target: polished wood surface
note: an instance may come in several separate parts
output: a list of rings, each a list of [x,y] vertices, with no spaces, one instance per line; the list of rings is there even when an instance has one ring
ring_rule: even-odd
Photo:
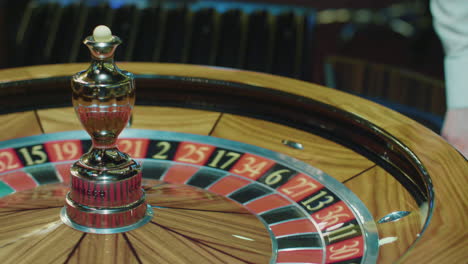
[[[416,240],[424,222],[424,217],[423,212],[420,212],[418,206],[409,193],[393,176],[378,166],[374,166],[357,177],[345,182],[345,186],[352,190],[365,204],[376,221],[393,212],[409,212],[409,214],[397,221],[393,222],[382,223],[377,225],[379,237],[382,241],[391,241],[391,242],[381,245],[379,255],[378,263],[393,263],[410,248],[407,248]]]
[[[42,133],[41,124],[39,120],[35,111],[28,111],[26,112],[13,113],[0,116],[0,123],[2,124],[0,127],[0,140],[5,140],[34,135]]]
[[[228,114],[224,114],[213,131],[212,136],[220,137],[232,140],[240,141],[254,145],[261,146],[268,149],[291,156],[308,163],[311,164],[342,182],[371,167],[375,164],[362,156],[338,144],[331,141],[309,133],[274,123],[251,118]],[[284,139],[303,144],[303,150],[295,149],[282,143]]]
[[[197,110],[169,107],[159,107],[135,106],[133,113],[132,123],[131,127],[142,129],[153,129],[158,126],[158,130],[196,134],[204,135],[208,135],[221,114],[221,113]],[[77,118],[75,113],[72,107],[67,107],[63,108],[43,109],[37,111],[37,115],[44,133],[48,133],[77,130],[81,130],[82,126]]]
[[[258,218],[240,205],[222,196],[185,185],[163,184],[154,180],[146,180],[142,183],[146,191],[147,201],[155,207],[156,216],[149,223],[137,229],[123,233],[107,235],[84,233],[68,227],[61,221],[59,212],[63,205],[63,195],[69,189],[65,183],[47,185],[13,194],[1,200],[7,205],[0,208],[0,234],[0,257],[3,263],[156,263],[164,264],[187,263],[268,263],[272,253],[272,245],[269,232]]]
[[[405,258],[405,263],[464,263],[468,258],[468,252],[462,248],[468,248],[468,234],[467,230],[468,222],[468,164],[466,160],[443,140],[432,132],[417,124],[410,125],[399,125],[388,127],[386,130],[393,134],[397,134],[399,139],[415,152],[427,168],[431,176],[436,193],[435,212],[428,229],[421,239],[416,245],[412,253]]]
[[[137,74],[152,74],[199,77],[237,82],[275,89],[313,99],[352,113],[369,121],[386,131],[411,149],[422,162],[432,179],[435,189],[436,201],[434,214],[428,229],[401,263],[462,263],[468,259],[467,246],[468,190],[468,165],[465,159],[439,136],[412,120],[376,104],[360,98],[324,87],[296,80],[264,74],[234,70],[195,66],[169,64],[121,63],[120,67]],[[392,197],[380,197],[375,188],[385,188],[389,186],[398,186],[386,172],[364,157],[338,144],[303,131],[264,121],[228,114],[204,111],[192,112],[198,121],[187,121],[182,118],[175,122],[173,118],[158,119],[154,113],[160,113],[166,116],[177,115],[178,109],[151,107],[136,108],[134,127],[158,129],[163,126],[168,130],[210,135],[240,141],[274,150],[292,156],[309,163],[342,181],[357,194],[361,193],[364,201],[377,220],[388,211],[371,204],[374,199],[382,199],[393,205],[402,205],[388,210],[410,210],[414,213],[411,219],[419,214],[412,205],[404,204],[407,194],[399,187],[389,193],[393,193]],[[9,120],[8,127],[1,125],[2,139],[38,134],[43,132],[69,130],[71,121],[71,110],[46,109],[17,114],[28,121],[20,122],[18,118],[11,118],[11,114],[0,117]],[[4,82],[61,76],[68,76],[86,67],[86,63],[65,65],[38,66],[0,71],[0,80]],[[305,148],[302,152],[284,146],[281,142],[284,138],[303,143]],[[382,235],[392,235],[390,227],[389,231],[382,231]],[[414,224],[408,224],[408,228],[414,231]],[[391,222],[378,227],[384,230],[384,225],[391,226]],[[381,250],[392,245],[383,245]],[[140,115],[146,117],[138,121]],[[38,118],[32,118],[36,112]],[[397,251],[403,251],[396,246]]]

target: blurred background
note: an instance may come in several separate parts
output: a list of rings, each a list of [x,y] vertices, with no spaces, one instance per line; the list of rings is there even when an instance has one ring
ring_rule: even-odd
[[[116,61],[169,62],[229,67],[276,74],[321,84],[361,96],[390,107],[422,123],[439,133],[445,108],[445,94],[443,80],[443,48],[433,29],[428,0],[254,0],[250,1],[160,0],[16,0],[0,2],[0,68],[89,61],[89,53],[81,42],[85,37],[92,34],[93,27],[100,24],[108,25],[124,42],[116,53]]]

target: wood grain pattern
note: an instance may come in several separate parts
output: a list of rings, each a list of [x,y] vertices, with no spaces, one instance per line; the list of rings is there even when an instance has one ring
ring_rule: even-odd
[[[129,232],[128,236],[131,242],[138,249],[138,253],[143,263],[165,263],[169,264],[176,263],[219,263],[228,260],[235,260],[245,263],[247,262],[237,259],[240,257],[230,256],[230,252],[224,254],[222,250],[202,241],[197,242],[189,237],[154,224],[150,223],[150,226],[147,225],[139,229]],[[221,258],[217,255],[212,254],[213,251],[221,255]]]
[[[336,143],[312,134],[307,133],[303,131],[270,122],[228,114],[224,114],[211,135],[214,136],[246,143],[258,146],[291,156],[310,164],[337,179],[343,181],[374,165],[375,164],[362,156]],[[304,147],[304,150],[297,150],[282,144],[282,140],[288,140],[301,143]]]
[[[3,263],[65,263],[70,253],[78,242],[83,234],[66,226],[60,219],[59,211],[64,204],[63,195],[63,191],[68,188],[61,184],[51,184],[46,186],[20,192],[1,199],[0,219],[2,224],[0,227],[0,258]]]
[[[2,248],[2,263],[18,263],[20,258],[21,263],[66,263],[69,254],[78,242],[83,233],[76,231],[72,229],[57,220],[61,224],[57,227],[49,232],[43,232],[14,243],[8,245]]]
[[[71,107],[67,107],[65,108],[59,108],[45,109],[37,110],[37,113],[45,134],[46,133],[52,133],[66,131],[78,130],[82,130],[83,128],[75,113],[74,109]]]
[[[386,127],[405,124],[410,125],[417,124],[417,122],[397,112],[391,111],[388,109],[380,107],[380,105],[370,101],[365,104],[357,104],[353,101],[348,101],[350,102],[340,103],[339,106],[342,110],[353,113],[362,118],[370,121],[374,124],[381,128],[385,129]]]
[[[315,84],[293,79],[268,74],[231,69],[220,69],[215,67],[211,67],[164,63],[118,63],[119,67],[137,74],[150,74],[180,76],[188,76],[238,82],[250,85],[254,85],[262,87],[266,87],[313,99],[348,111],[362,117],[383,128],[404,123],[416,124],[416,122],[396,112],[377,104],[353,95]],[[0,70],[0,83],[4,82],[63,76],[69,76],[89,66],[86,62],[77,64],[48,65],[40,66],[34,66]]]
[[[205,111],[170,107],[135,106],[133,113],[133,121],[131,127],[142,129],[155,129],[164,131],[168,131],[207,135],[210,131],[221,113]],[[72,107],[60,108],[37,110],[40,121],[45,133],[49,133],[76,130],[82,130],[83,128]]]
[[[42,133],[41,128],[34,111],[26,111],[28,112],[12,113],[13,114],[0,115],[0,140],[5,140],[22,137],[36,135]]]
[[[94,234],[86,234],[75,251],[71,255],[66,263],[70,264],[79,263],[94,263],[98,262],[102,263],[131,264],[135,264],[139,263],[139,259],[133,254],[131,245],[126,240],[125,235],[121,234],[102,235]]]
[[[164,233],[167,233],[168,237],[176,237],[175,241],[165,240],[165,247],[180,248],[178,241],[183,238],[188,240],[183,244],[190,243],[200,245],[214,249],[227,255],[246,262],[261,263],[268,263],[272,255],[271,240],[266,229],[255,216],[245,211],[245,214],[233,214],[221,212],[205,211],[193,211],[169,209],[162,209],[157,212],[159,217],[154,218],[152,224],[160,227],[164,227]],[[189,249],[180,253],[186,257],[190,254],[198,255],[201,252],[195,248],[191,254]],[[134,230],[140,234],[145,231],[144,230]],[[197,263],[205,263],[202,258]],[[213,259],[205,256],[207,260]],[[218,261],[211,260],[214,264]]]
[[[231,69],[220,69],[216,67],[212,67],[188,65],[165,63],[134,63],[122,62],[117,65],[123,69],[130,71],[136,74],[150,74],[180,76],[188,76],[238,82],[263,87],[269,87],[278,90],[310,98],[336,106],[350,102],[358,104],[366,104],[370,101],[352,95],[319,85],[297,80],[268,74]],[[9,69],[0,70],[0,82],[6,82],[63,76],[69,76],[88,67],[88,63],[79,63],[75,64],[48,65],[38,66],[33,66]],[[374,104],[374,108],[388,109],[380,105]]]
[[[134,117],[133,121],[132,128],[149,129],[154,129],[166,131],[189,133],[195,134],[208,135],[220,114],[216,112],[203,111],[199,110],[187,109],[172,107],[162,107],[140,106],[136,106],[133,113]]]
[[[0,200],[0,214],[4,212],[28,210],[33,210],[53,208],[58,208],[62,207],[64,203],[63,199],[64,195],[68,192],[69,185],[60,183],[62,184],[53,184],[37,187],[31,190],[27,190],[15,193],[11,195],[4,197]],[[54,190],[53,192],[50,190]]]
[[[68,188],[63,184],[49,184],[13,194],[0,199],[0,222],[0,258],[3,263],[190,263],[268,263],[272,255],[272,247],[270,234],[262,222],[245,208],[224,197],[196,188],[184,185],[162,184],[157,181],[145,180],[148,202],[159,207],[155,209],[155,215],[151,222],[137,229],[125,233],[109,235],[87,234],[68,227],[61,221],[59,213],[65,202],[64,195]]]
[[[468,252],[462,248],[468,248],[468,232],[467,228],[468,224],[468,163],[454,148],[448,147],[448,144],[440,138],[435,136],[433,132],[423,128],[420,124],[415,124],[410,127],[402,125],[386,128],[390,133],[399,135],[400,140],[416,153],[426,167],[432,179],[435,189],[436,198],[434,215],[427,230],[415,247],[406,257],[404,263],[465,263],[468,258]]]
[[[59,218],[60,208],[48,208],[32,210],[25,209],[23,210],[20,209],[16,211],[12,208],[3,208],[2,212],[0,212],[0,220],[2,224],[0,227],[0,248],[4,248],[14,243],[31,238],[47,231],[47,225],[52,230],[62,223]],[[12,221],[12,215],[14,215],[14,221]]]
[[[402,263],[464,263],[468,258],[466,232],[468,213],[468,193],[466,188],[468,177],[468,165],[465,159],[440,137],[410,119],[383,107],[360,98],[317,85],[272,75],[236,70],[230,70],[207,67],[169,64],[135,63],[119,63],[120,67],[138,74],[151,74],[185,76],[231,81],[265,87],[306,97],[326,103],[362,117],[386,130],[409,147],[422,162],[432,178],[435,188],[437,201],[433,218],[429,228]],[[14,69],[0,70],[0,80],[4,82],[15,80],[24,80],[47,77],[68,76],[86,67],[86,64],[37,66]],[[331,164],[336,157],[330,156]]]
[[[155,211],[157,215],[151,223],[155,226],[161,228],[160,232],[166,236],[164,247],[179,248],[180,240],[185,244],[192,243],[194,248],[184,250],[180,249],[185,258],[192,254],[191,259],[200,259],[201,263],[219,263],[225,261],[241,262],[260,263],[267,263],[271,257],[272,247],[269,234],[264,225],[244,207],[222,196],[189,186],[172,184],[162,184],[147,190],[147,199],[150,204],[161,207]],[[139,237],[144,230],[132,230],[132,235]],[[216,252],[214,257],[211,252]],[[196,249],[199,247],[204,250]]]
[[[199,189],[194,189],[193,187],[186,185],[179,185],[166,183],[162,184],[156,184],[153,182],[160,182],[155,180],[149,180],[153,183],[148,184],[148,180],[144,179],[143,183],[147,194],[147,200],[154,206],[184,210],[201,210],[206,211],[239,214],[251,214],[242,207],[235,203],[227,200],[223,197],[219,195]]]
[[[346,182],[345,185],[356,194],[369,210],[376,221],[390,213],[400,211],[409,211],[409,215],[395,222],[382,223],[377,225],[380,239],[387,238],[395,238],[396,241],[382,246],[379,250],[379,256],[378,263],[393,263],[401,257],[409,248],[414,243],[422,229],[422,224],[426,217],[420,210],[414,199],[402,185],[391,175],[381,168],[377,166]]]

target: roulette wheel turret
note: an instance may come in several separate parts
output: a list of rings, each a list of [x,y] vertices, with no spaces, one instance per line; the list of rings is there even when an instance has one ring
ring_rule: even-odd
[[[92,139],[92,148],[71,166],[71,190],[67,195],[66,200],[67,206],[63,209],[62,218],[66,224],[83,231],[101,233],[112,233],[130,230],[148,222],[152,215],[152,207],[146,204],[144,192],[141,188],[141,170],[140,165],[126,154],[120,151],[117,146],[117,138],[129,121],[134,104],[135,98],[134,80],[132,74],[120,70],[114,62],[114,51],[122,41],[116,36],[112,36],[110,29],[105,26],[99,26],[94,29],[93,35],[85,39],[84,43],[89,48],[92,59],[88,69],[74,75],[71,82],[72,86],[72,96],[74,108],[82,124]]]
[[[73,220],[86,228],[72,228],[61,220],[60,212],[67,203],[65,197],[79,174],[70,173],[70,167],[102,136],[106,142],[109,134],[89,130],[85,133],[75,115],[81,107],[76,102],[93,102],[77,99],[70,107],[70,76],[88,66],[83,64],[53,65],[4,70],[0,72],[0,105],[2,126],[0,148],[0,259],[4,263],[305,263],[463,263],[466,259],[466,174],[468,167],[465,159],[438,136],[410,119],[371,102],[317,85],[281,77],[237,70],[173,64],[119,63],[121,67],[134,73],[138,94],[131,129],[125,129],[116,141],[117,148],[141,164],[142,185],[148,210],[144,223],[128,230],[123,230],[141,217],[124,217],[111,223],[106,218],[117,205],[107,205],[110,192],[116,198],[124,191],[136,189],[131,184],[121,185],[119,191],[111,192],[113,184],[100,185],[90,180],[79,182],[79,205],[88,210],[85,219]],[[89,112],[120,115],[115,107],[124,101],[131,105],[132,96],[116,96],[118,102]],[[114,151],[113,158],[127,157]]]

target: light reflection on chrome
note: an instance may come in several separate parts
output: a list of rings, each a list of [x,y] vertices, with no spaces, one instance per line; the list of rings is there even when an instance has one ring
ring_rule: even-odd
[[[407,211],[395,211],[381,218],[378,222],[380,224],[389,222],[393,222],[398,221],[404,217],[408,216],[411,212]]]
[[[384,237],[386,238],[379,239],[379,247],[383,246],[383,245],[392,243],[398,240],[398,237]]]
[[[253,239],[242,236],[238,235],[234,235],[234,234],[231,236],[241,239],[251,241],[256,241]]]

